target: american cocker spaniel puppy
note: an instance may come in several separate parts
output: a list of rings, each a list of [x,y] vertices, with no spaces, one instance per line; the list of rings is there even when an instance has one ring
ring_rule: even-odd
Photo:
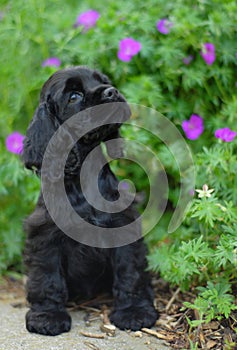
[[[90,298],[102,292],[112,292],[114,303],[110,318],[111,322],[121,329],[139,330],[143,327],[152,327],[157,319],[157,312],[153,305],[153,293],[147,271],[146,250],[141,234],[127,244],[115,244],[109,248],[98,240],[89,244],[81,243],[80,234],[88,234],[83,226],[78,226],[78,239],[67,234],[60,228],[50,215],[41,190],[35,210],[25,221],[24,225],[27,235],[24,257],[28,275],[26,291],[30,309],[26,315],[26,326],[28,331],[46,335],[55,335],[71,330],[71,318],[66,308],[67,302],[77,297]],[[89,120],[105,118],[105,125],[97,126],[75,141],[67,157],[63,171],[65,191],[74,211],[96,230],[102,228],[110,228],[111,235],[118,228],[126,236],[126,226],[133,222],[138,216],[133,202],[120,212],[111,212],[98,209],[88,202],[83,193],[80,175],[83,162],[93,149],[97,147],[97,161],[103,165],[97,180],[99,190],[106,202],[111,204],[119,198],[118,181],[105,160],[105,152],[101,144],[119,137],[119,129],[123,121],[129,119],[130,111],[123,96],[110,82],[106,76],[97,71],[79,66],[61,70],[52,75],[42,88],[39,105],[28,128],[24,143],[23,160],[26,167],[35,171],[42,179],[42,164],[48,143],[57,130],[67,121],[76,115],[77,121],[75,129],[80,128],[80,125],[86,125],[87,111]],[[99,105],[105,106],[112,104],[119,107],[108,109],[122,115],[117,121],[109,123],[107,109],[95,115],[92,107]],[[114,157],[122,153],[118,142],[118,149],[108,143],[107,152]],[[57,178],[48,168],[48,182],[57,183]],[[59,198],[53,204],[63,218],[64,217]],[[93,163],[87,175],[89,185],[94,168]],[[52,164],[60,162],[52,156]],[[71,135],[75,131],[71,127]]]

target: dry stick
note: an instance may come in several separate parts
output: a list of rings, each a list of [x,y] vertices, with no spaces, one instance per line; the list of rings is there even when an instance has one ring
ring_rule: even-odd
[[[95,298],[91,300],[87,300],[77,305],[80,307],[83,307],[89,305],[90,308],[90,304],[98,302],[96,303],[102,303],[103,301],[103,304],[108,303],[113,301],[114,300],[110,298],[109,300],[108,298],[106,299],[105,300],[103,295],[100,295]]]
[[[100,311],[101,310],[93,307],[92,307],[84,305],[78,305],[78,308],[85,310],[86,310],[99,313]]]
[[[110,325],[111,323],[109,319],[109,310],[106,305],[102,305],[101,309],[102,313],[103,323],[107,325]]]
[[[83,319],[85,323],[86,326],[90,326],[92,321],[99,320],[100,318],[100,317],[97,311],[97,315],[89,314],[91,313],[86,313],[86,314]]]
[[[156,337],[160,339],[166,339],[168,338],[164,335],[153,330],[146,328],[142,328],[141,331],[148,334]]]
[[[178,288],[174,293],[173,295],[166,306],[166,312],[169,311],[170,308],[176,298],[180,291],[180,288]]]
[[[205,347],[205,339],[203,331],[202,324],[199,324],[197,328],[195,333],[196,333],[195,335],[196,341],[199,342],[200,345],[203,350]],[[196,320],[200,320],[200,316],[198,310],[194,310],[194,315]]]
[[[100,350],[97,346],[92,343],[91,343],[87,341],[85,341],[84,344],[88,346],[90,348],[94,350]]]
[[[186,315],[189,311],[190,310],[187,310],[183,313],[182,313],[178,320],[175,322],[175,327],[177,327],[181,322]]]
[[[82,331],[80,331],[80,335],[81,334],[86,337],[101,339],[104,339],[106,336],[103,334],[98,334]]]
[[[106,333],[109,336],[115,336],[116,328],[114,325],[112,325],[109,319],[109,310],[106,305],[104,305],[101,307],[102,311],[102,323],[100,327],[100,329],[101,331]]]

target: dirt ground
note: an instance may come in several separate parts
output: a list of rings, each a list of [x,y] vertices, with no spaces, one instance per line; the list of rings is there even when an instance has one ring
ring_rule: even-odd
[[[0,312],[1,316],[0,329],[0,350],[80,350],[124,350],[169,350],[170,347],[165,346],[163,341],[155,337],[144,332],[124,332],[116,329],[114,336],[110,336],[100,330],[103,323],[103,313],[98,309],[87,306],[82,306],[78,308],[72,305],[69,309],[72,319],[72,328],[70,332],[54,337],[38,335],[29,333],[25,328],[25,314],[28,309],[24,297],[24,289],[21,283],[15,281],[7,280],[0,283]]]
[[[155,305],[160,315],[153,329],[143,329],[139,332],[121,331],[116,328],[106,333],[104,327],[109,321],[108,317],[113,301],[109,296],[99,296],[95,299],[67,306],[72,318],[72,328],[70,332],[54,337],[31,334],[25,329],[25,314],[28,309],[25,299],[24,284],[24,279],[6,278],[0,281],[0,350],[90,350],[167,350],[174,349],[183,350],[194,349],[217,350],[237,350],[237,312],[233,312],[229,319],[213,320],[208,324],[204,323],[195,328],[191,328],[188,320],[200,320],[197,310],[183,309],[183,301],[193,302],[195,295],[193,290],[182,293],[179,288],[173,289],[164,281],[155,276],[152,281],[155,294]]]

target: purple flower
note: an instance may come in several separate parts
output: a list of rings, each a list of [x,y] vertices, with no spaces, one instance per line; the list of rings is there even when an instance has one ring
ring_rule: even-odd
[[[183,63],[187,65],[189,65],[193,59],[194,57],[191,55],[188,56],[184,58],[183,59]]]
[[[47,59],[42,62],[42,67],[46,67],[46,66],[59,68],[61,64],[60,58],[59,60],[57,57],[51,57]]]
[[[206,64],[211,65],[212,65],[215,60],[216,56],[215,55],[215,48],[214,44],[210,43],[206,43],[203,45],[203,49],[200,52],[200,54],[206,63]]]
[[[127,191],[128,191],[130,187],[128,182],[124,180],[120,182],[119,186],[122,190]]]
[[[188,139],[193,140],[197,139],[203,132],[204,130],[203,119],[199,115],[193,114],[192,114],[189,120],[184,120],[182,123],[182,127],[185,134]]]
[[[165,18],[160,20],[159,20],[156,25],[158,31],[163,34],[168,34],[170,31],[170,29],[173,25],[174,24],[167,19]]]
[[[74,25],[74,27],[83,26],[85,31],[86,31],[92,27],[94,27],[95,26],[98,19],[99,19],[100,15],[97,11],[93,10],[89,10],[82,13],[78,16]]]
[[[132,38],[125,38],[120,41],[119,46],[118,57],[121,61],[128,62],[130,61],[132,57],[138,53],[141,49],[141,47],[142,47],[140,42],[136,41]]]
[[[237,134],[237,132],[230,130],[232,129],[226,128],[220,128],[222,129],[217,129],[215,132],[215,136],[216,138],[220,138],[221,140],[225,142],[229,142],[233,141],[233,140]]]
[[[6,139],[6,147],[9,152],[17,154],[21,154],[23,149],[23,144],[24,136],[18,132],[13,132],[12,134],[8,135],[8,137]]]

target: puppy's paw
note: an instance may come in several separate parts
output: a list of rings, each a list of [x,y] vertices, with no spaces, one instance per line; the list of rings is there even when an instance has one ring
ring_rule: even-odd
[[[131,306],[131,307],[121,310],[115,310],[111,313],[110,318],[111,321],[114,325],[123,330],[127,329],[131,329],[132,331],[136,331],[141,329],[142,328],[148,328],[152,327],[155,323],[158,317],[158,313],[153,306],[143,307],[135,306]]]
[[[69,314],[65,311],[59,311],[45,312],[35,311],[29,310],[26,315],[26,327],[29,332],[31,332],[45,335],[49,335],[54,336],[64,332],[68,332],[71,327],[71,318]]]

